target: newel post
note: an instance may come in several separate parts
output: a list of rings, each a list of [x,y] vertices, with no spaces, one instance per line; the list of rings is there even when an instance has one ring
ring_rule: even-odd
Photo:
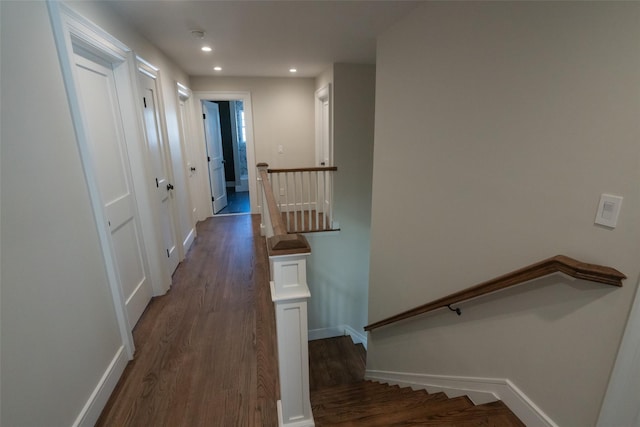
[[[310,249],[303,235],[292,235],[285,241],[279,240],[277,235],[268,239],[270,268],[271,272],[271,295],[275,306],[279,363],[280,398],[277,404],[279,426],[304,427],[315,426],[310,402],[308,349],[307,304],[310,294],[306,278],[306,260],[310,253]],[[276,246],[283,246],[287,249],[276,250]]]

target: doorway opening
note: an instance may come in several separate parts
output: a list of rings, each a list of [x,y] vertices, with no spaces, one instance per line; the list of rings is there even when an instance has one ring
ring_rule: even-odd
[[[203,119],[203,126],[196,126],[200,141],[198,162],[202,170],[209,172],[200,176],[201,194],[197,199],[203,213],[208,211],[208,216],[219,215],[233,215],[258,212],[256,181],[257,180],[252,111],[252,101],[250,92],[237,91],[208,91],[204,92],[194,92],[194,100],[202,109],[199,119]],[[225,155],[222,144],[222,123],[220,109],[225,110],[226,105],[223,101],[228,103],[232,153],[234,158]],[[227,180],[227,165],[233,164],[233,172]],[[210,144],[217,139],[220,143]],[[241,208],[235,208],[241,201]],[[248,205],[244,201],[248,195]],[[217,198],[220,203],[215,203]]]
[[[244,214],[251,213],[249,186],[249,175],[247,157],[247,129],[244,108],[244,102],[240,100],[203,100],[204,125],[212,206],[213,215]]]

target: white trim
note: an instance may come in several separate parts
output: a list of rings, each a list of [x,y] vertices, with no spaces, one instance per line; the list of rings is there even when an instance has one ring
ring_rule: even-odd
[[[322,117],[322,113],[325,101],[328,105],[329,112],[328,135],[329,140],[328,143],[329,155],[328,153],[329,164],[325,164],[325,166],[329,166],[333,165],[333,109],[331,93],[332,93],[332,86],[330,82],[326,85],[315,92],[315,145],[316,165],[320,166],[324,160],[322,155],[323,153],[322,138],[324,133]]]
[[[362,344],[367,349],[367,339],[366,335],[359,333],[352,327],[348,325],[340,325],[332,327],[315,329],[308,331],[308,337],[309,341],[324,339],[342,336],[350,336],[354,344]]]
[[[92,426],[96,423],[110,396],[128,363],[124,346],[121,346],[117,351],[114,357],[101,378],[74,422],[72,427]]]
[[[74,42],[86,47],[100,57],[107,57],[115,63],[130,62],[131,52],[128,48],[103,30],[67,6],[54,0],[47,0],[47,4],[70,109],[77,144],[94,216],[106,273],[121,338],[129,359],[133,358],[134,344],[116,265],[110,242],[110,232],[98,186],[90,151],[88,147],[86,130],[82,120],[83,115],[75,82],[74,63]]]
[[[374,370],[366,370],[365,379],[394,385],[407,386],[416,389],[426,389],[429,393],[444,392],[450,397],[466,395],[476,404],[481,404],[501,400],[528,427],[558,427],[556,423],[550,418],[521,390],[508,379],[504,379],[469,377],[421,374]]]
[[[248,169],[248,179],[250,198],[251,213],[260,213],[257,207],[257,182],[254,134],[253,125],[252,100],[250,91],[200,91],[198,92],[193,92],[194,100],[200,105],[205,101],[221,101],[238,100],[243,101],[244,105],[246,132],[247,163]],[[197,166],[203,170],[207,170],[207,165],[203,162],[207,155],[204,132],[204,128],[201,117],[201,109],[194,108],[194,113],[199,119],[196,128],[197,135],[195,135],[199,142],[200,156],[201,163]],[[202,183],[202,192],[201,197],[208,201],[209,216],[213,216],[210,191],[210,183]]]

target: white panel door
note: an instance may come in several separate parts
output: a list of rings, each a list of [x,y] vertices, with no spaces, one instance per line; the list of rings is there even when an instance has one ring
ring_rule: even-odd
[[[147,142],[151,168],[152,185],[155,190],[156,208],[161,220],[163,251],[166,255],[166,269],[171,276],[179,264],[179,257],[177,249],[173,206],[173,186],[170,181],[168,172],[169,168],[165,153],[167,152],[162,135],[160,124],[160,117],[158,109],[157,81],[143,73],[138,73],[143,97],[142,101]]]
[[[205,130],[205,135],[208,157],[208,163],[211,193],[214,215],[227,206],[227,199],[225,174],[220,121],[218,104],[205,100],[203,103]]]
[[[146,262],[143,250],[140,223],[136,208],[136,201],[132,189],[128,158],[123,136],[122,119],[118,102],[113,71],[110,66],[78,48],[75,54],[75,66],[78,92],[91,156],[106,217],[109,223],[111,238],[110,242],[115,261],[120,284],[125,300],[130,328],[135,325],[151,298],[152,290],[146,269]]]

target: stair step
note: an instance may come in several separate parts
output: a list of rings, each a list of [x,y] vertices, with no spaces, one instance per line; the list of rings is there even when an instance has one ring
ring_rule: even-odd
[[[338,401],[347,400],[356,401],[368,398],[374,397],[380,394],[394,393],[401,389],[398,386],[390,387],[383,385],[372,383],[363,383],[360,386],[336,390],[332,389],[326,389],[320,392],[313,392],[311,395],[311,404],[319,405],[329,401]]]
[[[317,424],[330,425],[334,425],[350,421],[355,421],[365,419],[371,419],[386,414],[394,412],[403,412],[418,407],[423,407],[432,403],[446,401],[448,398],[442,393],[432,394],[409,392],[404,394],[381,396],[374,401],[366,402],[360,402],[342,405],[338,407],[328,406],[321,408],[317,411],[314,406],[314,418]]]
[[[365,396],[353,395],[346,395],[328,400],[320,401],[312,399],[312,407],[315,413],[332,413],[345,407],[350,410],[352,410],[357,407],[365,407],[377,404],[383,404],[390,401],[408,401],[425,399],[431,396],[425,392],[416,392],[408,388],[402,389],[378,390],[374,393],[369,393]]]
[[[431,401],[412,407],[403,409],[399,411],[391,410],[387,413],[369,414],[360,415],[340,422],[323,422],[323,420],[317,420],[316,427],[328,426],[355,427],[355,426],[370,427],[375,427],[400,426],[405,425],[406,420],[410,420],[414,418],[432,416],[443,413],[450,413],[457,410],[462,410],[473,405],[466,397],[456,397],[458,398]],[[417,424],[409,423],[408,425],[419,425]]]
[[[411,425],[430,426],[434,427],[441,426],[451,426],[462,427],[485,426],[516,427],[526,427],[523,423],[505,406],[503,402],[497,401],[460,410],[447,413],[444,412],[434,416],[408,418],[402,425]]]

